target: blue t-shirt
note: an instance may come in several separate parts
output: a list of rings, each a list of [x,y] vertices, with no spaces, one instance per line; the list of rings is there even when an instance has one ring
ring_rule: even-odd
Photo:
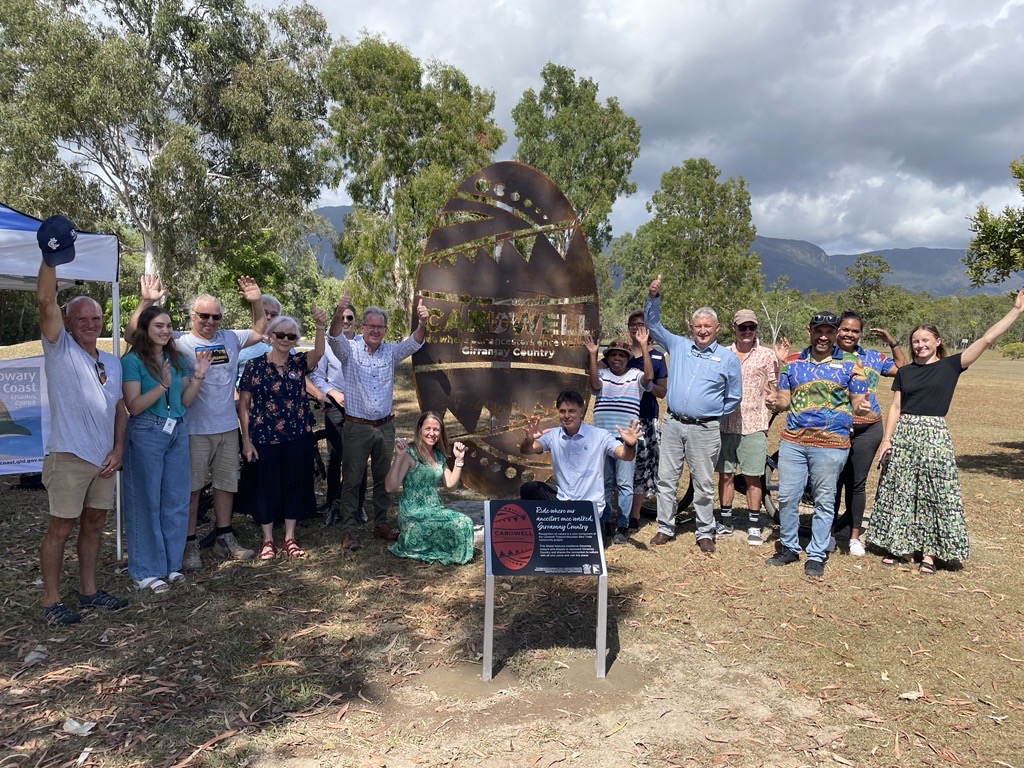
[[[190,376],[188,371],[179,371],[172,363],[170,367],[171,379],[171,385],[169,390],[165,391],[164,396],[158,399],[145,411],[161,418],[169,417],[179,419],[184,416],[186,410],[180,401],[183,388],[183,378]],[[121,359],[122,377],[123,381],[140,381],[140,392],[144,394],[160,384],[159,380],[153,377],[137,353],[133,350],[125,354]]]

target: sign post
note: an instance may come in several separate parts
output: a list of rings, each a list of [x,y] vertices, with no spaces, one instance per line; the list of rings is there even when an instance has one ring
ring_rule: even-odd
[[[592,502],[552,500],[548,501],[530,501],[522,500],[494,501],[488,500],[485,505],[485,600],[483,681],[492,680],[494,616],[494,576],[526,575],[531,576],[559,575],[598,576],[598,582],[595,672],[598,678],[606,677],[607,623],[607,573],[597,513]]]

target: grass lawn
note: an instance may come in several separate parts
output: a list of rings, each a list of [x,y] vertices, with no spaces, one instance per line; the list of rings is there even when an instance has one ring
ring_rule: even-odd
[[[963,376],[948,420],[960,463],[973,555],[963,568],[924,579],[912,568],[883,569],[877,555],[832,557],[822,582],[808,580],[797,566],[779,569],[762,565],[772,547],[751,548],[740,535],[720,541],[716,556],[701,555],[688,533],[654,552],[646,546],[655,526],[647,525],[631,543],[608,549],[610,669],[604,681],[594,677],[595,580],[548,578],[500,579],[495,650],[499,665],[493,682],[482,683],[483,569],[480,558],[464,567],[442,567],[394,558],[375,540],[356,553],[341,550],[339,531],[315,523],[298,531],[308,560],[224,564],[206,551],[203,570],[161,599],[132,593],[130,608],[111,616],[91,613],[75,628],[52,628],[41,624],[37,551],[46,523],[46,493],[16,489],[16,478],[0,478],[4,555],[0,586],[0,766],[540,766],[1024,766],[1024,586],[1018,560],[1024,535],[1024,432],[1019,405],[1024,398],[1024,361],[1004,361],[991,352]],[[101,557],[101,586],[127,595],[130,581],[116,558],[112,524]],[[407,362],[399,377],[399,431],[410,435],[417,409]],[[240,540],[252,544],[259,538],[250,520],[235,518]],[[96,724],[85,736],[67,732],[66,719]],[[75,552],[69,547],[64,573],[75,573]],[[77,581],[68,578],[62,592],[73,597]]]

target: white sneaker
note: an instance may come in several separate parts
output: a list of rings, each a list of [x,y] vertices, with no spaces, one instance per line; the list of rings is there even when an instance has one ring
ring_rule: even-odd
[[[747,541],[749,546],[760,546],[764,544],[761,528],[757,527],[750,527],[747,531]]]
[[[859,539],[855,538],[850,539],[849,549],[850,555],[857,557],[864,557],[866,553],[864,545]]]

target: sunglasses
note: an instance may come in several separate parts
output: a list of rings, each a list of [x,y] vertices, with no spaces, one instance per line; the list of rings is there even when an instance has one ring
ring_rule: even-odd
[[[101,385],[105,385],[107,381],[107,376],[104,363],[97,361],[95,363],[95,368],[99,381]]]
[[[737,329],[742,332],[747,332],[756,331],[758,327],[757,324],[749,323],[745,323],[737,326]]]
[[[645,324],[641,322],[636,322],[632,323],[629,323],[628,326],[630,328],[635,328],[637,329],[646,327],[645,326]]]
[[[355,318],[354,315],[343,315],[342,320],[345,322],[354,322]]]
[[[219,322],[223,316],[218,313],[214,313],[194,312],[201,320],[206,321],[212,320]]]
[[[274,332],[275,337],[280,340],[285,340],[294,341],[298,339],[298,335],[294,333],[290,333]]]

